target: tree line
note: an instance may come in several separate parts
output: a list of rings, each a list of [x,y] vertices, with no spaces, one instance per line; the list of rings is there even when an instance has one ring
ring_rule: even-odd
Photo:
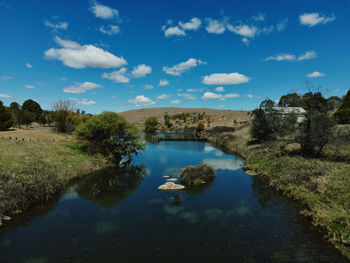
[[[320,155],[324,147],[330,140],[333,134],[333,129],[337,123],[342,124],[350,124],[350,89],[343,98],[333,96],[327,99],[323,96],[321,92],[308,92],[301,96],[296,93],[287,94],[281,97],[277,105],[271,99],[266,99],[261,103],[259,108],[253,111],[254,117],[252,122],[251,135],[258,143],[269,141],[273,141],[286,136],[292,141],[300,144],[302,155]],[[296,112],[292,111],[288,114],[281,114],[281,108],[275,107],[301,107],[307,112],[303,115],[301,123],[297,123],[298,116]]]

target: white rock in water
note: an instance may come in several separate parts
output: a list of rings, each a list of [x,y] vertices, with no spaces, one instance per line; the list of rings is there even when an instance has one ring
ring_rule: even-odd
[[[162,177],[164,178],[168,178],[170,177],[166,175],[164,176]]]
[[[158,189],[161,190],[177,190],[184,189],[185,187],[185,186],[178,184],[176,184],[172,182],[167,182],[164,184],[159,186]]]
[[[170,178],[166,180],[169,182],[176,182],[178,180],[175,178]]]
[[[7,216],[2,216],[2,220],[7,220],[5,221],[11,220],[11,217]]]

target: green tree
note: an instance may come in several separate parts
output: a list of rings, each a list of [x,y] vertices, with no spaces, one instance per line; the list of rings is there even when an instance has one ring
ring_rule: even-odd
[[[307,111],[305,119],[300,128],[300,134],[298,140],[301,146],[301,151],[303,155],[320,155],[324,147],[328,142],[332,134],[332,131],[335,124],[334,120],[330,117],[328,101],[323,96],[320,92],[307,92],[303,97],[304,107]]]
[[[171,120],[171,116],[169,114],[165,113],[164,118],[164,124],[165,124],[167,128],[171,128],[172,125]]]
[[[10,128],[13,124],[14,123],[13,120],[10,110],[6,107],[4,106],[2,101],[0,101],[0,130],[6,130]]]
[[[20,124],[21,110],[21,106],[16,102],[12,102],[9,107],[9,109],[12,115],[14,123],[14,125],[19,126]]]
[[[204,130],[205,130],[205,126],[203,122],[199,122],[197,126],[196,134],[198,134]]]
[[[303,105],[303,104],[302,100],[298,94],[294,92],[294,93],[287,94],[282,96],[281,97],[278,104],[279,107],[302,107]]]
[[[341,104],[342,103],[342,99],[340,97],[336,96],[332,96],[327,99],[328,105],[330,110],[334,110],[338,108]]]
[[[145,132],[148,133],[155,133],[157,131],[159,124],[158,120],[156,116],[151,116],[146,119],[144,125],[145,123]]]
[[[122,158],[131,159],[133,155],[138,153],[144,146],[143,140],[135,126],[129,123],[121,116],[112,112],[103,112],[102,114],[96,115],[89,118],[84,122],[81,123],[76,129],[76,134],[83,142],[90,154],[100,153],[115,164],[119,164]]]
[[[341,124],[350,124],[350,89],[349,89],[344,97],[342,102],[340,106],[334,115]]]
[[[69,100],[61,100],[60,98],[60,100],[54,103],[53,105],[54,115],[55,127],[57,131],[64,132],[72,132],[72,125],[71,123],[67,123],[67,116],[75,111]]]
[[[31,113],[32,118],[31,122],[38,121],[43,111],[38,103],[30,99],[28,100],[26,100],[22,105],[22,111],[27,111],[30,113]]]

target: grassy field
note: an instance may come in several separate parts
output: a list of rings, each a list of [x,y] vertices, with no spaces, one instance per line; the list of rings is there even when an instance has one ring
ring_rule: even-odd
[[[10,216],[15,211],[24,210],[35,203],[48,200],[53,196],[60,192],[70,181],[92,171],[102,167],[106,164],[101,157],[92,157],[80,151],[75,142],[73,137],[65,135],[53,133],[46,129],[38,129],[34,130],[19,130],[0,132],[0,220],[4,216]]]
[[[275,142],[262,144],[252,144],[249,135],[249,131],[250,127],[246,125],[234,132],[228,133],[217,133],[209,131],[203,133],[204,137],[231,152],[237,153],[245,158],[245,169],[254,171],[268,183],[272,187],[278,191],[300,203],[300,213],[310,218],[313,224],[319,226],[325,230],[326,238],[332,242],[342,253],[350,259],[350,127],[339,127],[336,138],[325,148],[322,158],[306,158],[299,155],[299,144],[288,144],[282,139]]]

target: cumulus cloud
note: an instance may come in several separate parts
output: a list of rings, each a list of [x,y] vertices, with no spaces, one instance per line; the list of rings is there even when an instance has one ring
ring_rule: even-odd
[[[26,84],[25,87],[27,89],[35,89],[35,86]]]
[[[179,104],[182,102],[179,100],[172,100],[170,103],[170,104],[175,105],[175,104]]]
[[[28,68],[32,68],[32,65],[30,63],[26,63],[26,67]]]
[[[67,29],[68,27],[68,22],[64,22],[52,23],[48,21],[45,21],[44,24],[46,26],[56,30],[59,29]]]
[[[95,83],[89,82],[80,83],[78,82],[73,85],[67,87],[63,89],[63,92],[66,93],[78,94],[81,93],[86,93],[86,91],[92,90],[96,88],[103,87],[100,85]]]
[[[80,100],[76,98],[71,98],[69,99],[75,101],[75,103],[79,105],[90,106],[95,105],[96,103],[95,101],[86,99],[85,98],[81,100]]]
[[[315,12],[316,13],[305,13],[300,15],[299,18],[300,24],[303,25],[310,27],[313,27],[319,24],[324,24],[332,22],[335,20],[335,16],[334,15],[328,16],[328,17]]]
[[[0,98],[12,98],[12,96],[8,94],[6,94],[0,93]]]
[[[202,79],[202,83],[208,85],[232,85],[244,83],[249,82],[250,78],[242,74],[238,73],[215,73],[203,77]]]
[[[183,30],[194,30],[194,31],[198,29],[200,27],[201,23],[202,23],[200,19],[196,17],[194,17],[188,22],[184,23],[183,24],[180,20],[179,25]]]
[[[196,98],[196,96],[192,94],[188,93],[179,93],[177,94],[180,98],[181,97],[188,100],[195,100]]]
[[[182,73],[194,67],[196,67],[200,65],[206,64],[207,63],[199,59],[198,59],[191,58],[184,62],[182,62],[180,63],[171,67],[164,66],[163,69],[163,71],[167,74],[175,76],[181,76]]]
[[[218,92],[224,92],[225,91],[224,87],[217,87],[215,90]]]
[[[208,23],[206,27],[206,31],[209,33],[217,34],[221,34],[225,32],[226,28],[225,24],[222,22],[218,20],[213,20],[215,19],[208,18],[207,21]]]
[[[168,81],[164,79],[163,79],[161,80],[160,80],[158,85],[161,86],[165,86],[169,85],[169,81]]]
[[[186,35],[185,31],[181,29],[177,26],[167,28],[163,26],[164,33],[165,37],[176,36],[184,36]]]
[[[276,55],[267,57],[266,59],[265,57],[265,61],[272,61],[270,60],[279,61],[283,61],[285,60],[292,61],[296,59],[296,56],[292,54],[278,54]]]
[[[154,88],[154,86],[150,84],[145,84],[144,87],[146,90],[149,90]]]
[[[249,98],[251,98],[255,97],[251,94],[245,95]]]
[[[241,36],[245,37],[246,38],[252,38],[257,34],[258,30],[258,28],[254,26],[251,26],[244,24],[239,25],[235,26],[229,24],[228,23],[227,28],[229,31]]]
[[[166,99],[170,98],[170,95],[166,94],[164,94],[157,96],[157,99],[160,100]]]
[[[107,6],[100,3],[96,1],[91,1],[90,9],[93,14],[98,18],[105,19],[119,19],[119,14],[118,10]]]
[[[102,25],[99,29],[99,31],[105,34],[110,35],[115,35],[119,33],[120,33],[120,29],[118,25],[113,25],[111,24],[106,27],[106,28]]]
[[[288,18],[282,20],[278,23],[277,23],[276,27],[277,31],[281,31],[285,30],[286,26],[287,26]]]
[[[300,61],[312,59],[317,57],[317,56],[316,52],[312,51],[307,51],[306,53],[301,55],[298,57],[298,61]]]
[[[226,94],[225,95],[217,93],[209,92],[205,92],[203,96],[202,97],[203,100],[212,100],[217,99],[223,101],[227,99],[228,98],[236,98],[240,97],[240,95],[236,93],[232,93]]]
[[[111,53],[93,45],[81,45],[76,42],[67,40],[63,40],[56,36],[55,41],[61,48],[57,49],[55,48],[51,48],[45,52],[45,58],[48,59],[61,60],[65,66],[79,69],[88,67],[103,68],[116,68],[128,64],[124,58],[115,56]]]
[[[10,80],[14,78],[12,76],[2,75],[0,78],[5,81],[8,80]]]
[[[133,77],[137,78],[144,77],[148,74],[152,73],[152,69],[151,67],[144,64],[141,64],[136,67],[134,67],[131,73],[133,76]]]
[[[138,107],[141,106],[148,106],[156,104],[156,103],[149,98],[144,96],[145,95],[139,95],[137,96],[136,96],[134,100],[129,100],[128,102],[132,104],[133,104]]]
[[[121,68],[120,70],[111,72],[109,73],[103,73],[101,77],[107,79],[111,80],[118,83],[129,83],[130,81],[130,80],[126,73],[127,71],[127,69],[125,68]]]
[[[307,77],[309,78],[313,78],[322,77],[326,75],[323,73],[321,73],[317,71],[315,71],[315,72],[307,74]]]

